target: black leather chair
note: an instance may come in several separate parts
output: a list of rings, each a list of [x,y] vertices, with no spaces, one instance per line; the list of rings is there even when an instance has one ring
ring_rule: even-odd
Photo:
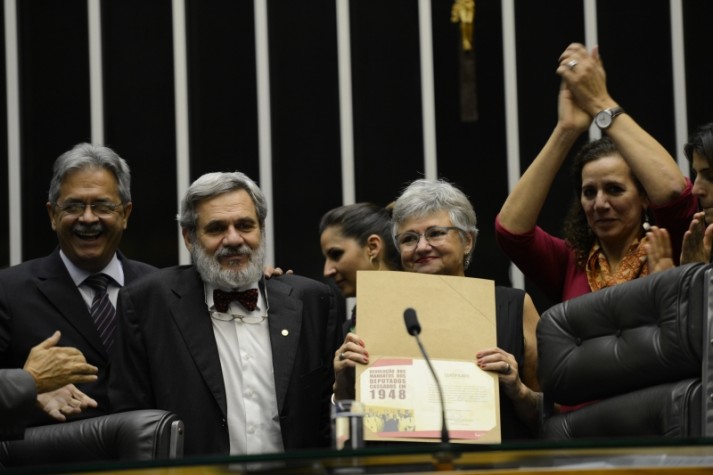
[[[64,423],[28,428],[23,440],[0,442],[0,466],[8,467],[117,460],[145,460],[179,458],[183,456],[183,424],[174,413],[161,410],[151,409],[124,412]]]
[[[545,438],[652,437],[696,437],[713,435],[711,388],[711,318],[713,306],[712,266],[702,264],[691,264],[641,278],[558,304],[543,313],[537,331],[539,360],[538,375],[544,393],[545,407],[551,409],[554,402],[569,405],[590,404],[571,412],[556,414],[546,412],[541,433]]]

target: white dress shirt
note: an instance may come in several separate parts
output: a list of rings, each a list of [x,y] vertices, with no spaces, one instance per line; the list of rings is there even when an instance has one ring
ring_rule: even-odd
[[[206,305],[211,313],[214,332],[218,349],[227,398],[227,415],[231,455],[271,453],[284,451],[276,399],[275,383],[268,320],[268,305],[266,297],[259,292],[257,307],[253,312],[249,311],[237,302],[232,302],[227,312],[223,314],[216,312],[213,301],[213,287],[205,284]],[[238,315],[246,317],[246,321],[230,317]],[[256,283],[255,286],[238,289],[258,288]]]

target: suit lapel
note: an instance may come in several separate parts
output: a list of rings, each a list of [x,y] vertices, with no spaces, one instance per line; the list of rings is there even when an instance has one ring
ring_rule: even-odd
[[[182,334],[184,342],[192,356],[206,384],[215,398],[224,415],[228,414],[225,389],[219,355],[211,321],[205,302],[204,285],[193,266],[178,268],[175,280],[169,284],[176,298],[170,304],[170,311]]]
[[[291,296],[292,287],[275,279],[267,280],[266,286],[270,308],[268,318],[270,334],[278,409],[281,414],[283,408],[287,391],[293,372],[296,355],[299,345],[302,322],[302,301]]]
[[[127,285],[141,276],[137,267],[119,251],[117,249],[117,256],[121,264],[124,276],[125,285]]]
[[[85,302],[62,261],[58,249],[46,258],[46,265],[40,266],[42,270],[38,274],[37,288],[57,310],[60,315],[67,320],[88,343],[92,347],[106,359],[107,355],[105,349],[90,315]]]

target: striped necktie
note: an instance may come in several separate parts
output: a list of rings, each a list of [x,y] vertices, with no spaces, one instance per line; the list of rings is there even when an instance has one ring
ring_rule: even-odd
[[[110,300],[107,290],[108,284],[112,279],[108,276],[104,274],[95,274],[85,279],[84,283],[91,287],[95,293],[90,310],[90,314],[96,326],[98,333],[108,353],[113,345],[116,323],[116,311]]]

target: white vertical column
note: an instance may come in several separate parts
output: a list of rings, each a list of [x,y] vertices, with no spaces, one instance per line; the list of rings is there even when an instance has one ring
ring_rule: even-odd
[[[585,44],[589,51],[598,44],[597,8],[596,0],[584,0],[584,17],[585,39]],[[601,138],[601,131],[593,122],[589,129],[589,137],[592,141]]]
[[[103,65],[102,50],[101,15],[101,5],[100,0],[87,0],[89,41],[90,104],[91,136],[92,143],[97,144],[104,144],[104,115],[103,92]]]
[[[519,123],[517,77],[517,69],[516,32],[514,0],[502,0],[501,6],[502,14],[503,46],[505,93],[505,119],[507,162],[508,190],[511,191],[517,183],[520,177]],[[525,289],[523,274],[515,265],[511,263],[510,271],[512,286],[516,288]]]
[[[436,130],[433,60],[432,26],[431,5],[431,0],[419,0],[420,59],[423,137],[425,178],[434,179],[438,178],[437,169]]]
[[[19,77],[16,0],[4,0],[5,53],[7,120],[8,161],[8,178],[9,238],[9,265],[19,264],[22,260],[22,230],[21,207],[20,124],[19,93]]]
[[[260,186],[267,201],[269,212],[266,221],[266,263],[275,265],[275,255],[272,182],[271,112],[270,91],[267,0],[254,0],[254,13],[256,53],[257,99],[258,113],[259,159]]]
[[[344,205],[356,202],[355,189],[354,156],[353,107],[352,76],[351,71],[351,44],[350,23],[349,0],[336,0],[338,55],[340,123],[342,184],[342,201]],[[356,303],[356,299],[351,297],[346,300],[346,311],[345,318],[349,318]]]
[[[672,56],[673,82],[676,147],[675,156],[680,169],[684,175],[689,176],[690,171],[688,162],[683,151],[683,146],[687,142],[688,134],[686,82],[684,32],[682,5],[682,0],[670,0],[670,9]]]
[[[349,0],[337,0],[337,61],[339,65],[339,126],[341,142],[342,164],[342,204],[348,205],[356,202],[356,195],[354,173],[354,116],[352,86],[352,62],[351,29],[349,18]],[[356,303],[355,297],[348,297],[346,304],[346,311],[345,318],[349,318]]]
[[[350,26],[349,0],[336,0],[337,37],[338,51],[339,97],[340,119],[342,198],[342,204],[350,204],[355,203],[354,153],[353,110],[351,59]]]
[[[177,205],[183,197],[190,183],[190,158],[189,145],[188,106],[187,54],[186,39],[185,0],[172,0],[172,7],[173,47],[174,69],[174,88],[176,143],[177,198]],[[184,244],[182,237],[179,231],[178,236],[179,264],[190,264],[190,255]]]

